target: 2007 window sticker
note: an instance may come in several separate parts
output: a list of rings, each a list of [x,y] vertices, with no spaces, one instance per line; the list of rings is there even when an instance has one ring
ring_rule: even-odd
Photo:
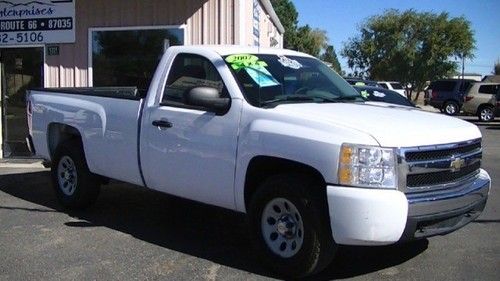
[[[243,70],[246,72],[259,87],[266,87],[275,86],[280,84],[272,75],[266,68],[268,66],[266,62],[259,60],[258,56],[247,54],[237,54],[228,56],[225,60],[236,72]]]

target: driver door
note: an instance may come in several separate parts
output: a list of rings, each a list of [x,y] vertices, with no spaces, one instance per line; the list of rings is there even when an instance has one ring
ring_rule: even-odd
[[[232,100],[230,109],[226,114],[219,116],[202,108],[198,108],[185,104],[183,98],[184,93],[197,86],[206,86],[218,89],[221,97],[230,97],[224,82],[211,60],[199,55],[181,53],[175,57],[169,72],[161,101],[157,105],[145,108],[142,132],[144,133],[141,142],[141,159],[145,181],[148,187],[170,194],[220,206],[228,208],[234,208],[234,177],[236,161],[237,138],[241,109],[241,101],[237,99]]]

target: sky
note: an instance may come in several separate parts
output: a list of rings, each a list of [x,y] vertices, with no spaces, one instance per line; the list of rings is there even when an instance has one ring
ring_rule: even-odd
[[[386,10],[392,8],[400,10],[414,9],[420,11],[440,13],[444,11],[449,13],[451,17],[463,16],[471,22],[472,29],[475,34],[476,44],[475,57],[472,61],[468,60],[465,63],[465,73],[491,74],[495,62],[500,59],[500,0],[417,0],[413,1],[407,0],[301,0],[292,0],[299,14],[299,25],[309,24],[313,28],[318,28],[327,31],[330,44],[334,46],[343,70],[350,72],[345,59],[341,57],[340,52],[345,42],[358,34],[358,27],[370,16],[381,14]]]

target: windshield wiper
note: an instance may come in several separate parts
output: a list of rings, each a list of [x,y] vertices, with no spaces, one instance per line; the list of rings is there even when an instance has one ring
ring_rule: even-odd
[[[337,101],[354,101],[362,97],[354,96],[341,96],[339,97],[333,98],[330,100]]]
[[[297,101],[311,101],[323,103],[331,103],[349,101],[354,101],[358,99],[358,97],[356,96],[349,96],[333,97],[333,98],[321,96],[317,96],[297,95],[291,95],[289,96],[283,97],[275,99],[264,101],[261,102],[260,105],[263,106],[280,102]]]
[[[269,100],[260,102],[260,105],[263,106],[271,104],[280,102],[295,101],[314,101],[315,97],[310,96],[296,95],[291,95],[285,97],[274,99]]]

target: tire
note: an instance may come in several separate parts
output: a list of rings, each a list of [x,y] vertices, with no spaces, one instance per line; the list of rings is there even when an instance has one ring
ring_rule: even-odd
[[[52,163],[51,172],[53,186],[57,197],[62,206],[69,209],[83,209],[88,207],[96,201],[100,191],[100,182],[99,177],[89,171],[85,158],[82,145],[80,141],[68,141],[59,145],[56,150]]]
[[[448,115],[453,116],[458,114],[460,110],[460,108],[457,102],[453,101],[446,101],[443,107],[444,113]]]
[[[253,243],[259,257],[272,270],[289,278],[300,278],[319,272],[329,265],[335,254],[337,247],[332,238],[327,206],[326,195],[320,192],[321,186],[308,177],[289,174],[271,176],[260,186],[252,198],[249,208],[249,225]]]
[[[478,117],[479,121],[488,122],[494,120],[495,114],[495,109],[491,106],[482,106],[478,111]]]

